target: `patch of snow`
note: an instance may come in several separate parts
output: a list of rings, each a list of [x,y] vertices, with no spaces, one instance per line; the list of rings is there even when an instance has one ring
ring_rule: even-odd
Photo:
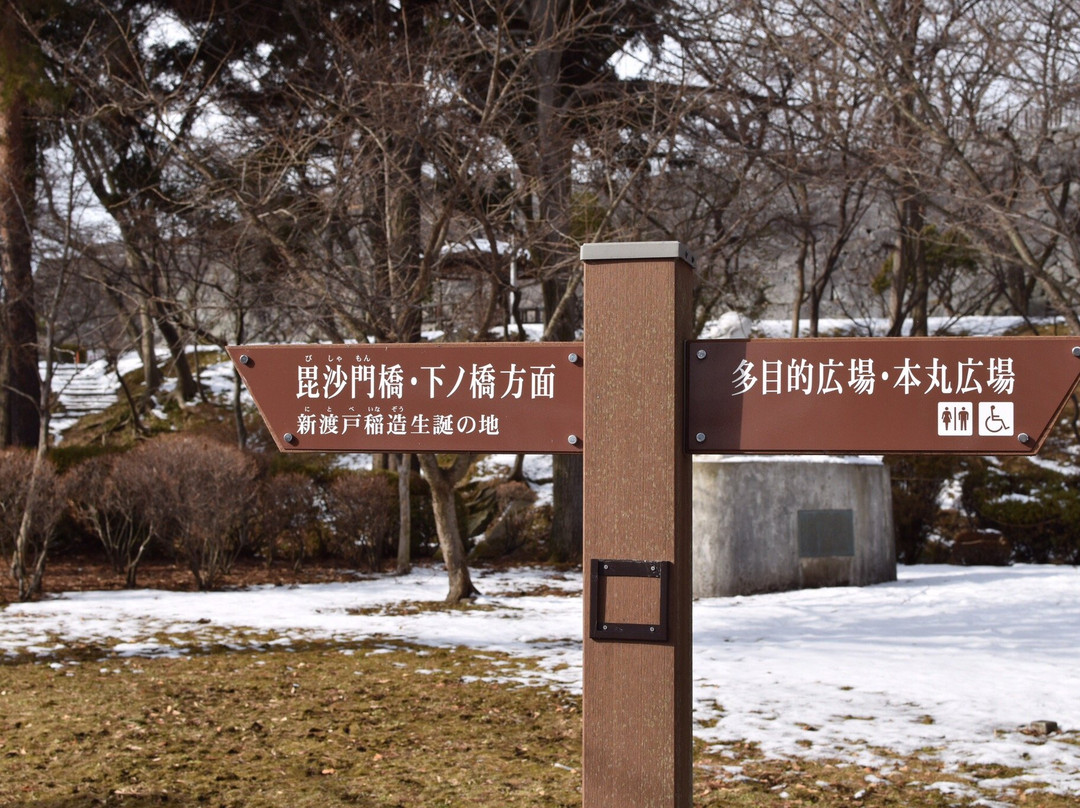
[[[1080,668],[1080,572],[1075,567],[1018,565],[1008,568],[929,566],[900,567],[897,582],[868,587],[819,589],[744,597],[700,599],[694,603],[694,709],[697,738],[713,745],[748,740],[769,756],[839,758],[875,768],[894,764],[880,752],[928,755],[948,765],[996,764],[1021,769],[1023,781],[1065,794],[1080,795],[1080,693],[1072,673]],[[236,647],[268,647],[259,637],[274,636],[281,645],[316,638],[345,644],[388,638],[421,645],[486,649],[538,661],[513,672],[493,670],[493,678],[581,691],[581,572],[568,575],[535,568],[473,572],[486,610],[429,611],[405,615],[378,608],[407,601],[442,600],[448,587],[442,570],[421,567],[409,576],[381,576],[358,582],[206,593],[143,590],[73,593],[5,608],[0,623],[0,655],[26,653],[62,660],[67,645],[122,643],[117,653],[145,656],[189,654],[204,645],[223,642],[222,631],[232,630]],[[1065,731],[1037,738],[1024,731],[1032,721],[1050,718]],[[558,588],[568,596],[526,594],[540,586]]]
[[[1076,475],[1079,472],[1075,465],[1068,465],[1046,458],[1035,455],[1025,458],[1031,463],[1039,468],[1060,474],[1064,476],[1069,477]]]

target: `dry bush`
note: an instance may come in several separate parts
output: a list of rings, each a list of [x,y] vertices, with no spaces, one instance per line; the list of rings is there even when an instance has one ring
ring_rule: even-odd
[[[113,569],[125,578],[125,587],[135,588],[138,567],[153,537],[146,507],[152,496],[152,465],[147,462],[148,448],[153,444],[143,444],[123,456],[102,456],[93,458],[72,469],[73,478],[68,501],[76,518],[98,538]]]
[[[966,566],[1009,566],[1012,558],[1012,546],[1005,536],[995,530],[966,530],[958,533],[954,538],[949,563]]]
[[[16,582],[19,600],[27,600],[40,593],[47,555],[56,524],[62,512],[63,485],[52,463],[42,458],[35,477],[34,473],[35,457],[33,453],[20,449],[0,450],[0,553],[6,559],[10,559],[10,570]],[[23,520],[29,504],[30,518],[24,529]],[[34,494],[30,495],[32,481]]]
[[[331,549],[352,565],[369,569],[378,569],[383,558],[395,551],[399,521],[396,484],[391,475],[376,473],[360,473],[350,472],[335,479],[328,490],[327,503],[333,538]]]
[[[493,490],[496,517],[488,524],[483,540],[474,549],[474,557],[490,560],[514,554],[531,544],[535,544],[538,537],[535,528],[539,512],[532,506],[537,497],[534,491],[525,483],[518,481],[510,481],[497,484]]]
[[[250,526],[252,544],[270,564],[277,558],[284,558],[298,568],[306,557],[319,545],[322,531],[323,494],[310,477],[294,471],[266,477],[259,486]]]
[[[255,492],[256,465],[236,447],[184,435],[159,437],[147,443],[140,453],[141,470],[150,484],[139,489],[147,500],[139,505],[147,516],[152,532],[171,547],[178,558],[188,566],[200,591],[216,588],[242,548],[242,528]]]

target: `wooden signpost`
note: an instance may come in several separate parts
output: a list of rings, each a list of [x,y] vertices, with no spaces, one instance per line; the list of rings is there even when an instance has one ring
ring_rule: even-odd
[[[254,346],[228,349],[282,451],[456,452],[584,452],[583,799],[584,808],[687,808],[692,805],[691,554],[691,456],[692,452],[1033,454],[1042,445],[1080,376],[1080,338],[984,338],[691,341],[693,257],[677,242],[585,244],[585,336],[584,343]]]

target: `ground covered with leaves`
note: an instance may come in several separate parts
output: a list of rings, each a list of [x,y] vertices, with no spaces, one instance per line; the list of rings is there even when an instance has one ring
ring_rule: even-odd
[[[262,585],[294,585],[358,580],[364,577],[363,573],[348,569],[334,560],[309,559],[301,567],[282,562],[268,564],[258,559],[243,557],[234,562],[228,572],[222,576],[221,587],[226,589]],[[124,587],[124,577],[110,567],[100,555],[72,555],[50,559],[43,583],[44,595],[67,592],[120,590]],[[151,559],[140,563],[138,581],[139,588],[175,591],[194,591],[195,585],[190,571],[173,560]],[[0,604],[14,601],[17,595],[11,575],[0,575]]]
[[[251,653],[222,652],[167,659],[90,659],[7,665],[0,669],[0,779],[9,785],[0,792],[0,804],[45,806],[197,804],[257,806],[352,804],[377,806],[568,805],[576,803],[580,724],[574,700],[556,692],[485,681],[518,663],[452,650],[423,650],[367,645],[353,648],[321,647]]]
[[[519,684],[518,675],[530,661],[461,649],[432,649],[373,642],[349,646],[319,643],[275,650],[269,637],[262,651],[234,651],[223,644],[207,653],[150,659],[117,657],[101,646],[65,651],[63,657],[11,659],[0,670],[0,806],[46,807],[187,805],[240,806],[562,806],[580,806],[581,727],[579,699],[562,691]],[[707,750],[699,745],[695,766],[695,806],[942,806],[979,804],[1065,806],[1068,800],[1044,794],[1010,797],[979,785],[1011,774],[991,766],[944,772],[940,764],[919,758],[897,759],[886,769],[868,770],[844,761],[766,760],[749,744],[733,744]]]

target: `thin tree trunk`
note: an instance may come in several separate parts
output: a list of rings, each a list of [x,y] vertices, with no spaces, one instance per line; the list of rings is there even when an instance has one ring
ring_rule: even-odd
[[[44,573],[46,556],[51,539],[51,530],[42,540],[42,544],[35,558],[31,557],[32,532],[35,516],[35,505],[47,448],[47,441],[41,440],[36,450],[27,489],[24,508],[21,517],[11,564],[11,572],[16,582],[19,601],[28,601],[39,591]]]
[[[191,402],[197,397],[199,388],[188,361],[183,342],[175,325],[166,313],[166,306],[157,303],[155,320],[160,331],[165,338],[172,360],[177,379],[176,391],[182,402]]]
[[[524,454],[518,453],[515,457],[514,463],[508,476],[506,481],[511,481],[524,482]]]
[[[242,381],[238,372],[234,368],[233,375],[234,373],[232,396],[232,413],[235,427],[237,443],[238,447],[242,449],[246,448],[248,434],[244,418],[244,413],[242,399]]]
[[[411,508],[410,491],[412,455],[404,452],[400,457],[398,468],[399,526],[399,534],[396,564],[396,575],[407,575],[411,569]]]
[[[571,268],[574,262],[568,252],[570,242],[571,164],[571,144],[565,128],[562,76],[563,44],[555,32],[567,21],[561,17],[563,5],[551,0],[538,0],[531,8],[530,27],[539,45],[533,59],[534,79],[536,90],[536,177],[540,235],[537,253],[544,276],[542,284],[546,323],[544,339],[558,341],[572,340],[580,320],[580,311],[573,296],[578,278]],[[581,456],[560,454],[553,457],[553,516],[549,541],[554,555],[568,559],[580,557],[582,529]]]
[[[800,240],[800,248],[795,265],[796,269],[795,276],[795,288],[793,298],[793,304],[790,334],[791,338],[796,338],[800,337],[801,308],[805,294],[805,286],[806,264],[809,254],[809,237],[804,235]]]
[[[9,378],[10,353],[0,344],[0,448],[9,445],[10,441],[8,401],[9,392],[6,384]],[[0,340],[6,343],[6,315],[0,306]]]
[[[162,375],[157,363],[156,351],[155,328],[153,320],[148,310],[149,302],[142,302],[139,307],[140,350],[144,371],[144,378],[145,388],[144,397],[147,401],[160,387],[162,382]]]
[[[133,433],[138,436],[147,434],[141,422],[139,407],[131,393],[131,391],[119,368],[118,359],[115,355],[110,355],[107,360],[107,363],[112,366],[118,380],[119,385],[128,405],[132,420]]]
[[[891,278],[889,300],[889,328],[886,336],[901,336],[905,317],[905,306],[907,283],[905,262],[902,257],[904,251],[902,234],[897,236],[896,248],[892,256]]]
[[[53,377],[54,361],[53,357],[55,309],[48,316],[45,335],[46,371],[44,383],[39,390],[40,399],[34,407],[41,415],[38,420],[38,433],[30,478],[27,482],[27,491],[13,555],[11,571],[17,583],[19,601],[28,601],[40,593],[49,549],[53,538],[53,531],[51,523],[46,529],[36,550],[36,556],[31,558],[32,551],[34,522],[37,517],[35,512],[43,470],[47,461],[49,418],[48,399]],[[62,292],[58,288],[57,296]]]

